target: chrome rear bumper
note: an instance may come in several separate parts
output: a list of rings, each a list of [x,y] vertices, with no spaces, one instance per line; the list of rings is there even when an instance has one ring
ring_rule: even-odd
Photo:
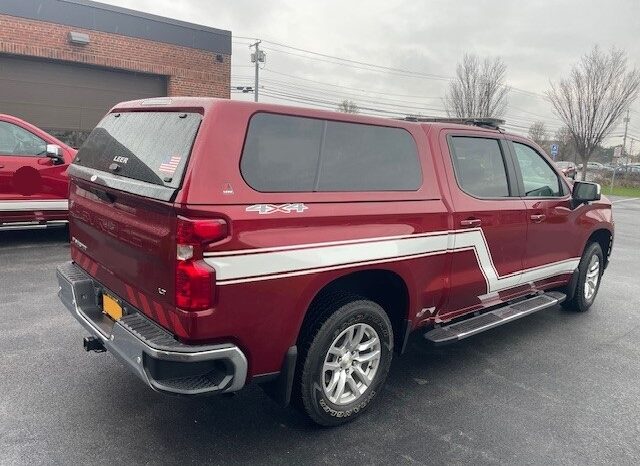
[[[159,392],[184,395],[212,394],[237,391],[244,386],[247,374],[247,359],[241,350],[233,344],[205,345],[194,346],[184,344],[176,340],[169,332],[138,312],[130,313],[115,322],[103,314],[99,303],[103,287],[71,261],[56,268],[59,285],[58,296],[74,317],[95,337],[101,340],[104,347],[119,359],[150,387]]]

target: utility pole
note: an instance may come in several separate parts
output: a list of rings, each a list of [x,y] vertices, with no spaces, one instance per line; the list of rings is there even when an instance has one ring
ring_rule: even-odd
[[[630,121],[629,113],[629,109],[627,109],[626,117],[622,120],[625,124],[625,128],[624,132],[622,148],[621,153],[621,159],[626,162],[625,152],[626,154],[626,144],[628,129],[628,125]],[[614,185],[617,168],[614,163],[610,190],[613,192]]]
[[[264,51],[260,50],[259,47],[261,40],[259,40],[252,44],[248,46],[251,48],[255,47],[255,52],[251,54],[251,62],[255,64],[255,73],[254,96],[254,101],[258,103],[259,97],[259,63],[265,63],[266,59]]]
[[[630,121],[629,113],[629,109],[628,108],[626,115],[626,116],[623,121],[624,121],[625,125],[624,135],[623,139],[622,154],[623,159],[625,159],[626,149],[626,144],[628,129],[628,125]]]

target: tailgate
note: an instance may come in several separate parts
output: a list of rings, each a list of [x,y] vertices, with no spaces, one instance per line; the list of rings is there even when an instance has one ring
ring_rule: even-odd
[[[176,218],[172,204],[142,197],[108,188],[94,185],[76,178],[71,184],[70,195],[70,227],[73,258],[100,282],[125,299],[130,299],[135,307],[137,301],[150,299],[171,306],[169,298],[173,296],[175,251],[174,243]],[[140,291],[150,298],[131,298],[132,290]],[[87,256],[88,260],[77,260],[82,256]]]
[[[167,108],[161,111],[156,109],[130,111],[114,110],[106,115],[91,133],[79,151],[68,172],[70,177],[69,210],[72,259],[106,288],[113,298],[126,301],[133,307],[140,310],[163,326],[183,336],[187,333],[175,317],[181,313],[175,307],[174,296],[176,273],[176,214],[173,202],[181,186],[202,119],[201,112]]]

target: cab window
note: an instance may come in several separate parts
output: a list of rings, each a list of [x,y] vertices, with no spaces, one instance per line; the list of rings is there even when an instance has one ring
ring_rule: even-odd
[[[524,185],[525,196],[530,197],[559,197],[563,195],[563,190],[558,176],[540,154],[530,147],[523,144],[514,142],[513,144],[517,163],[521,172]]]
[[[498,139],[489,138],[453,136],[451,140],[452,157],[457,181],[461,189],[471,196],[479,198],[492,198],[509,197],[510,193],[504,159]]]
[[[28,131],[16,125],[6,122],[0,122],[0,155],[23,156],[42,156],[46,154],[46,142]]]

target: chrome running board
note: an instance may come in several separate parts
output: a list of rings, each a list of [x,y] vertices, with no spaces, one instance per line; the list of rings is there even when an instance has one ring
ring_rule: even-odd
[[[566,294],[556,291],[550,291],[525,300],[503,306],[475,317],[463,320],[449,325],[436,328],[425,333],[424,338],[433,344],[440,345],[451,343],[491,329],[541,310],[548,308],[563,302],[566,298]]]
[[[40,222],[36,221],[20,222],[10,222],[0,223],[0,231],[18,230],[35,229],[42,229],[56,227],[61,227],[67,225],[69,221],[63,220],[55,220],[57,221]]]

